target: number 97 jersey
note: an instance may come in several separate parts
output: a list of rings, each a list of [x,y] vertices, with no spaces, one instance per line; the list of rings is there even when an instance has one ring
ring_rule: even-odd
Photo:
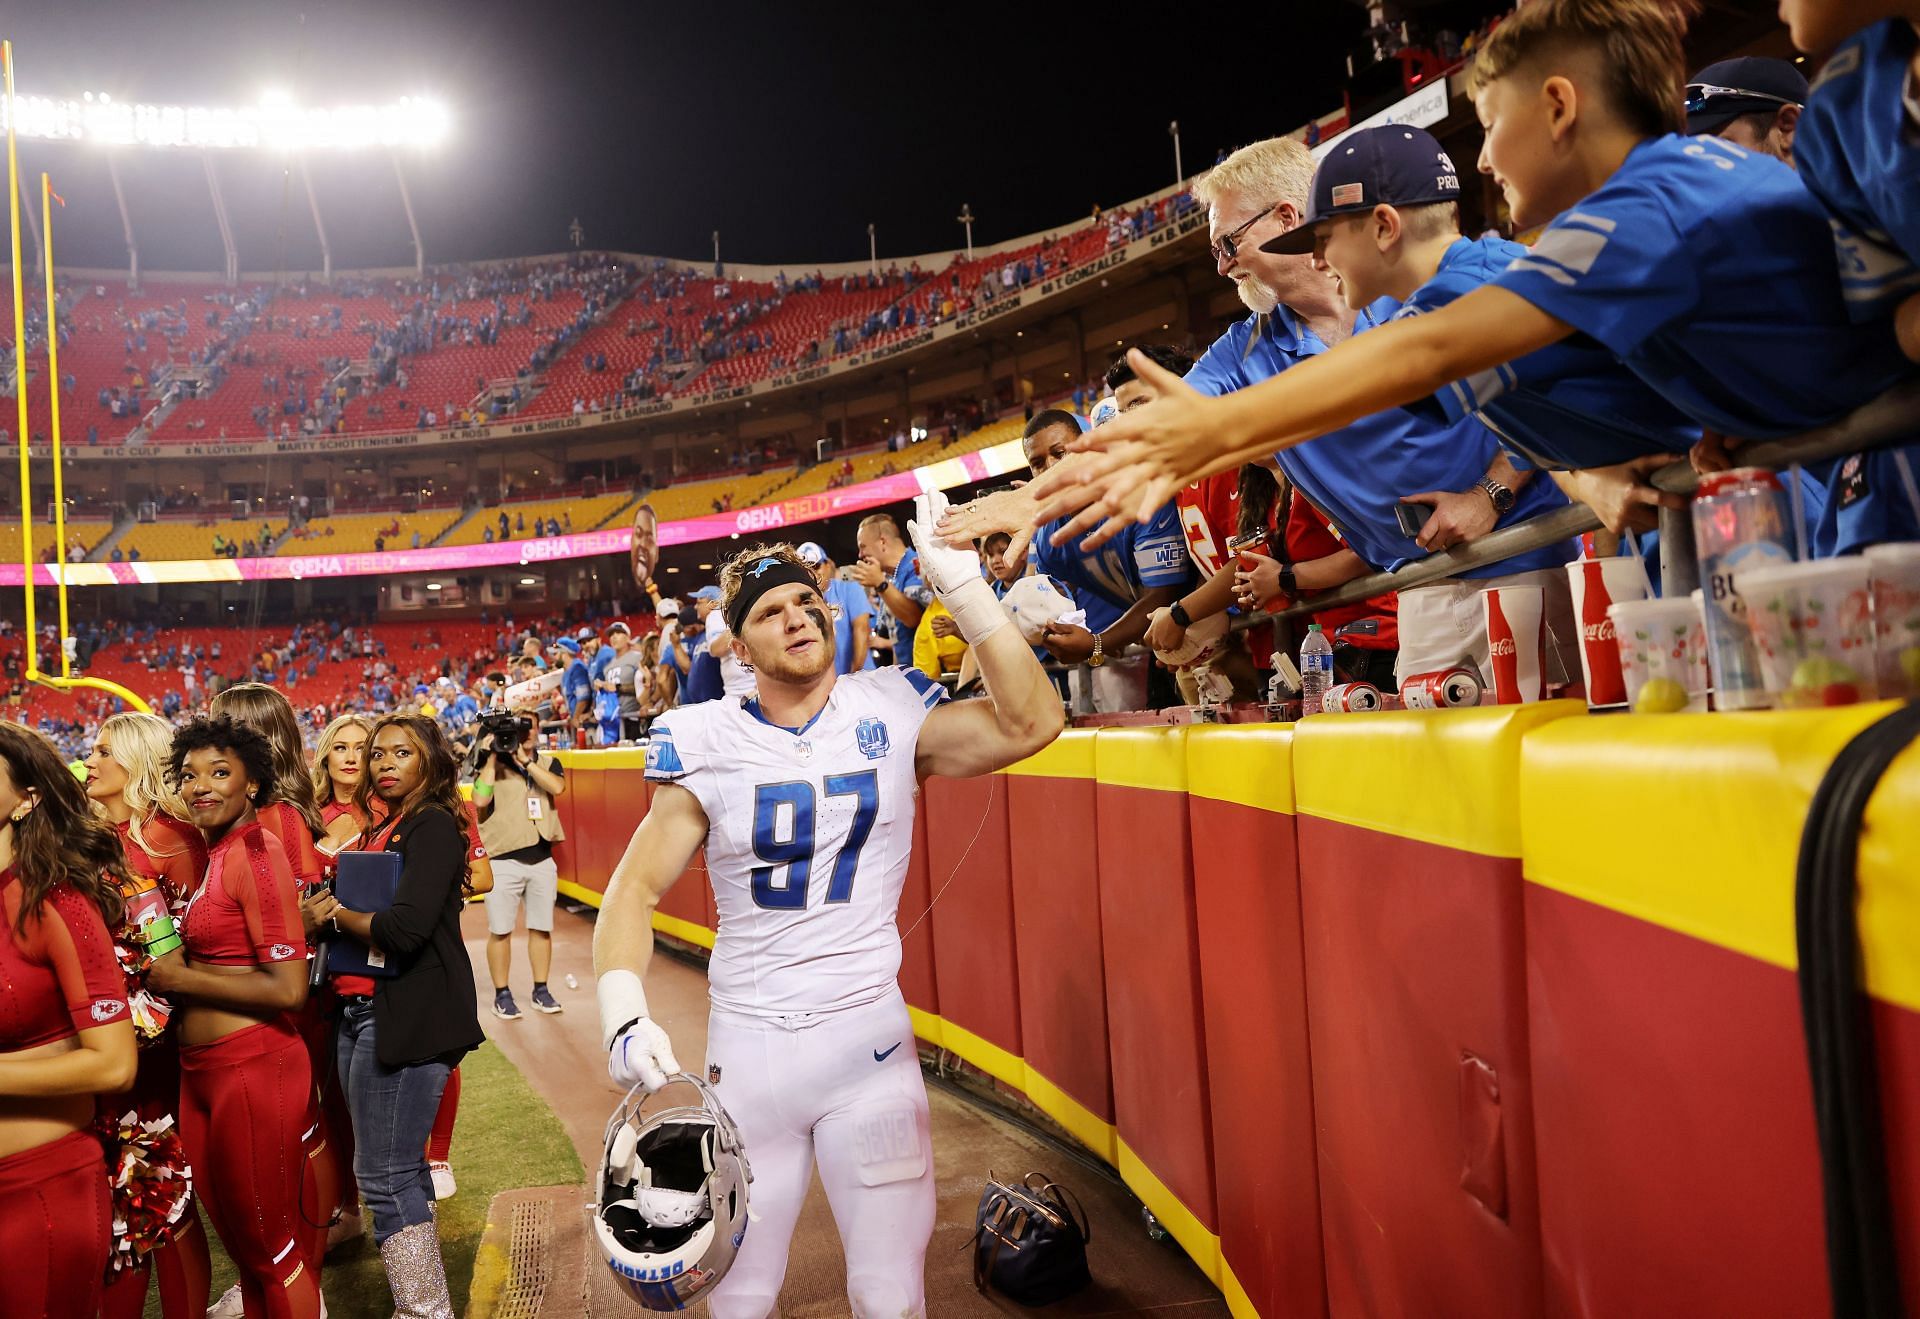
[[[715,1009],[764,1016],[837,1011],[871,1002],[895,988],[901,957],[896,915],[912,845],[916,791],[915,750],[920,726],[946,692],[918,671],[887,667],[837,677],[826,705],[803,729],[782,728],[766,720],[755,697],[727,698],[674,709],[654,719],[647,751],[646,778],[692,790],[709,820],[706,860],[720,925],[709,966],[710,996]]]

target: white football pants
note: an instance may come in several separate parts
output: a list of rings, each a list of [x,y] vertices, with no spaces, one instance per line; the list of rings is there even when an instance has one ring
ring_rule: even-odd
[[[897,989],[876,1003],[832,1013],[760,1018],[714,1010],[710,1017],[707,1050],[708,1076],[739,1130],[753,1177],[749,1198],[752,1220],[728,1275],[707,1294],[713,1319],[761,1319],[774,1313],[786,1270],[792,1234],[817,1162],[845,1253],[851,1313],[859,1319],[924,1315],[924,1258],[934,1224],[936,1203],[928,1102],[906,1006]]]

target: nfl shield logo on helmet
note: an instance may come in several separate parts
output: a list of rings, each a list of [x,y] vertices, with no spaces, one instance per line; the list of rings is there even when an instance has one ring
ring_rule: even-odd
[[[875,760],[885,757],[890,749],[889,735],[885,722],[875,717],[865,717],[856,726],[856,739],[858,747],[867,758]]]

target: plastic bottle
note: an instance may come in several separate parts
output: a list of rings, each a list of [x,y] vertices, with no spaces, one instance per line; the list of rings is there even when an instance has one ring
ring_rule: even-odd
[[[1324,693],[1332,683],[1333,663],[1332,645],[1317,622],[1309,625],[1308,634],[1301,646],[1299,668],[1301,676],[1303,717],[1322,712]]]

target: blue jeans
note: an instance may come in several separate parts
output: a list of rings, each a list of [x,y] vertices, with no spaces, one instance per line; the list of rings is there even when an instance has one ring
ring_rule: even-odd
[[[347,1100],[355,1137],[354,1172],[361,1196],[372,1216],[376,1245],[411,1225],[429,1222],[434,1198],[425,1147],[451,1067],[436,1061],[388,1069],[377,1060],[374,1012],[370,1000],[350,1000],[344,1005],[336,1038],[338,1076]]]

